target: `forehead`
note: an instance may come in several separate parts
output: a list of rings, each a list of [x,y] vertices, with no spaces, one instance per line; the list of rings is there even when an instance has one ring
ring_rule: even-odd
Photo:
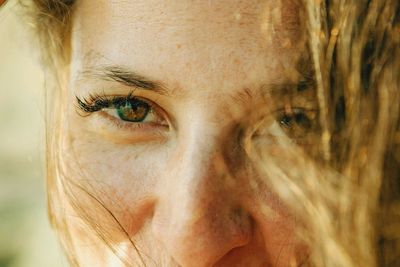
[[[263,1],[247,0],[198,1],[188,0],[173,1],[163,0],[143,0],[133,1],[111,0],[81,0],[78,4],[74,14],[72,36],[72,53],[74,70],[89,68],[99,65],[120,65],[155,79],[163,81],[174,86],[185,87],[192,85],[203,87],[211,85],[220,88],[236,86],[240,81],[245,86],[255,84],[261,79],[271,83],[284,79],[283,75],[301,53],[300,30],[298,7],[293,0],[267,0]]]

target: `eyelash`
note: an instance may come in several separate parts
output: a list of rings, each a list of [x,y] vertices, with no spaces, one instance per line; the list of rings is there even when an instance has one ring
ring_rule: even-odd
[[[300,107],[290,107],[286,106],[285,108],[278,109],[268,116],[264,117],[254,129],[251,135],[253,140],[265,140],[280,136],[285,135],[297,143],[301,144],[305,142],[307,143],[311,137],[318,133],[319,126],[317,118],[318,114],[318,111],[314,109],[308,109]],[[274,126],[273,122],[277,123],[278,129]]]
[[[134,97],[132,92],[125,96],[109,96],[105,94],[90,94],[88,98],[80,98],[76,95],[77,106],[80,110],[88,114],[96,112],[106,108],[110,108],[115,106],[123,101],[139,100],[144,101],[142,100]]]
[[[315,118],[317,114],[317,111],[294,107],[289,109],[281,109],[276,112],[275,119],[279,124],[283,131],[290,137],[294,139],[302,139],[310,132],[315,131],[317,122]],[[133,96],[133,92],[131,92],[125,96],[109,96],[105,94],[92,94],[87,98],[80,98],[76,96],[77,105],[78,109],[88,115],[105,109],[115,109],[126,103],[145,103],[149,110],[148,113],[153,112],[154,106],[155,105],[143,99]],[[153,127],[152,123],[145,123],[141,121],[133,121],[125,120],[120,117],[120,119],[114,119],[114,124],[119,128],[129,128],[134,127],[138,129],[148,126]],[[147,112],[144,118],[144,120],[147,116]],[[112,117],[111,115],[107,115],[108,117]]]
[[[294,107],[296,108],[290,108],[289,110],[285,109],[278,110],[276,120],[280,125],[283,131],[290,137],[294,139],[301,139],[305,137],[309,134],[316,131],[318,127],[318,123],[316,118],[317,116],[317,110],[313,110]]]
[[[97,94],[91,95],[87,98],[80,98],[76,96],[76,100],[77,108],[85,115],[89,115],[101,111],[101,116],[102,115],[112,121],[113,125],[118,128],[130,130],[134,129],[148,129],[160,127],[168,127],[168,123],[164,120],[164,116],[160,116],[154,104],[147,100],[133,96],[133,92],[131,92],[127,95],[123,96],[120,95],[116,96],[111,96],[104,94]]]

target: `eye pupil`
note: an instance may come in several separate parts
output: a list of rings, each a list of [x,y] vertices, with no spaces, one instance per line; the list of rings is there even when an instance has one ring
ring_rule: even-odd
[[[144,121],[150,110],[150,108],[148,104],[142,101],[135,99],[131,99],[133,100],[128,100],[123,102],[116,105],[116,108],[119,118],[125,121],[136,122],[140,122]]]
[[[299,124],[304,123],[305,123],[307,119],[303,113],[298,113],[294,115],[296,123],[301,123]]]

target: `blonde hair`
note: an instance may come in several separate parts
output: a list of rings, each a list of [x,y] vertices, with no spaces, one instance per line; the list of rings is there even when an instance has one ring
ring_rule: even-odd
[[[400,81],[400,6],[399,0],[328,0],[324,1],[302,0],[302,12],[308,33],[307,40],[313,63],[320,114],[321,135],[312,154],[288,143],[288,157],[297,157],[297,162],[289,169],[261,148],[248,143],[245,148],[265,177],[275,177],[265,181],[304,223],[298,234],[307,244],[310,250],[310,257],[304,265],[311,266],[343,267],[360,266],[400,266],[400,133],[399,129]],[[53,69],[61,69],[69,62],[69,23],[75,0],[29,0],[35,29],[42,45],[45,64]],[[60,198],[61,192],[67,192],[65,183],[59,180],[57,162],[53,160],[59,158],[58,142],[59,134],[51,129],[58,129],[60,119],[51,115],[55,99],[60,99],[61,92],[53,90],[48,93],[52,103],[48,105],[48,123],[51,127],[47,133],[48,159],[48,193],[50,217],[54,227],[58,231],[72,265],[76,265],[73,246],[67,223],[61,211],[62,205]],[[107,243],[107,234],[87,218],[94,231]],[[80,210],[77,203],[71,195],[71,202],[75,209]],[[49,74],[62,79],[61,75]]]

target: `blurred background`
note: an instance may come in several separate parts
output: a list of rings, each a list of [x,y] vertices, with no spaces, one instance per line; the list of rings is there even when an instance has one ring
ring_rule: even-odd
[[[44,169],[44,134],[43,75],[39,64],[37,48],[31,46],[34,42],[28,32],[29,26],[15,0],[10,0],[0,10],[0,267],[50,267],[67,266],[63,258],[61,250],[47,220]]]

